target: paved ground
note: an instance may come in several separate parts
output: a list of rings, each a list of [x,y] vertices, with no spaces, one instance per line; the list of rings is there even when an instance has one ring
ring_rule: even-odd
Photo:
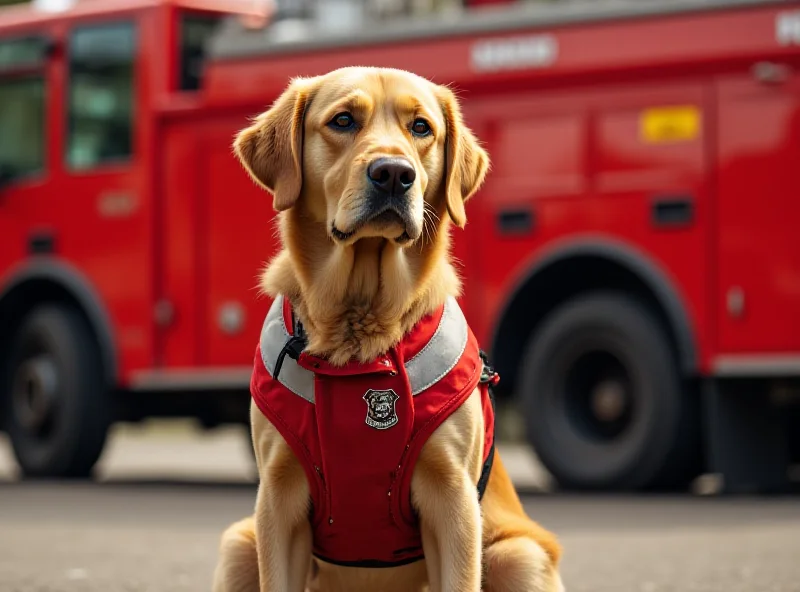
[[[0,484],[0,589],[4,592],[159,592],[208,590],[218,536],[225,525],[251,511],[254,494],[252,486],[143,484],[125,483],[88,485],[42,484]],[[564,574],[569,592],[797,592],[800,588],[800,504],[796,499],[726,500],[711,498],[639,498],[536,496],[524,499],[530,512],[559,533],[566,548]]]
[[[4,444],[0,441],[0,592],[167,592],[208,590],[219,534],[228,523],[251,512],[254,496],[246,441],[238,431],[223,431],[202,436],[183,427],[164,429],[117,428],[99,468],[99,484],[15,483],[15,471]],[[800,497],[763,498],[570,496],[541,494],[524,497],[529,513],[559,534],[566,548],[564,575],[569,592],[800,592]],[[518,484],[525,489],[547,489],[547,476],[524,447],[504,446]]]

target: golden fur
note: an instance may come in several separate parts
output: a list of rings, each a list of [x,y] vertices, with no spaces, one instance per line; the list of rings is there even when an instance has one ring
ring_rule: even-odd
[[[279,215],[283,249],[264,271],[261,287],[270,295],[284,294],[291,301],[308,334],[308,350],[340,366],[352,359],[368,361],[389,350],[420,318],[460,291],[460,283],[448,257],[450,224],[463,228],[466,222],[464,202],[480,188],[490,163],[487,155],[463,121],[458,103],[451,90],[397,69],[345,68],[319,77],[294,80],[273,106],[237,135],[234,151],[254,180],[271,192]],[[260,481],[254,516],[233,524],[223,535],[214,581],[214,592],[394,592],[561,592],[563,588],[558,570],[561,548],[553,535],[527,517],[498,453],[482,503],[475,492],[483,454],[483,419],[478,389],[432,436],[423,449],[411,480],[412,502],[420,517],[425,559],[403,567],[375,569],[334,566],[311,558],[312,534],[308,521],[309,487],[301,466],[282,437],[255,406],[250,413]],[[404,157],[417,173],[398,215],[370,217],[368,166],[379,157]],[[422,118],[431,134],[410,133],[425,128],[416,122]],[[352,121],[350,130],[335,127]]]

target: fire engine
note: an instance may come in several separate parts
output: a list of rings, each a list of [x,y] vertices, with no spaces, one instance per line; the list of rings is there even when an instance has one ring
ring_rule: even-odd
[[[259,271],[276,250],[274,216],[268,196],[253,185],[231,153],[232,135],[274,100],[293,76],[315,75],[344,65],[396,66],[458,88],[468,121],[493,157],[493,169],[480,193],[469,204],[467,230],[455,233],[454,253],[466,283],[461,306],[501,376],[500,401],[519,410],[535,452],[562,488],[630,490],[683,486],[702,472],[720,473],[727,491],[782,489],[798,452],[798,396],[800,372],[800,176],[792,172],[800,152],[800,1],[754,0],[576,2],[477,9],[463,16],[322,27],[307,22],[284,28],[255,28],[236,16],[252,4],[227,0],[88,0],[52,14],[19,7],[0,10],[0,398],[3,424],[25,476],[87,476],[100,455],[111,423],[160,416],[195,416],[206,426],[247,421],[252,356],[269,302],[255,288]]]

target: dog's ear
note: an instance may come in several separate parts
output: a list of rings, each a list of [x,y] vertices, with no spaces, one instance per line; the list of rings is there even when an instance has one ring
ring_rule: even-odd
[[[268,110],[255,118],[252,124],[238,133],[233,144],[235,153],[251,177],[259,184],[273,194],[273,205],[276,210],[283,211],[293,206],[299,197],[302,186],[303,137],[304,117],[307,106],[316,87],[315,79],[296,78],[291,82],[283,93]]]
[[[465,203],[482,185],[490,165],[488,155],[470,129],[465,126],[457,99],[450,89],[441,86],[440,98],[446,125],[445,155],[446,169],[445,189],[447,210],[451,220],[462,229],[466,223]]]

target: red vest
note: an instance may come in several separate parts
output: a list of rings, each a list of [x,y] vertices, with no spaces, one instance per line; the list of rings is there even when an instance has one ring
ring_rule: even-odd
[[[494,448],[494,409],[488,386],[497,376],[487,379],[477,342],[454,298],[449,299],[438,311],[422,319],[395,348],[369,364],[351,363],[341,368],[332,367],[323,359],[303,353],[291,357],[285,353],[293,334],[292,314],[288,301],[279,296],[271,307],[264,324],[251,381],[251,393],[256,404],[290,446],[306,471],[312,499],[313,551],[318,558],[341,565],[380,567],[400,565],[423,558],[419,525],[411,504],[410,487],[412,474],[423,445],[438,426],[464,402],[480,382],[485,422],[484,470],[478,493],[482,495],[491,465]],[[280,366],[277,379],[273,378],[276,365]]]

